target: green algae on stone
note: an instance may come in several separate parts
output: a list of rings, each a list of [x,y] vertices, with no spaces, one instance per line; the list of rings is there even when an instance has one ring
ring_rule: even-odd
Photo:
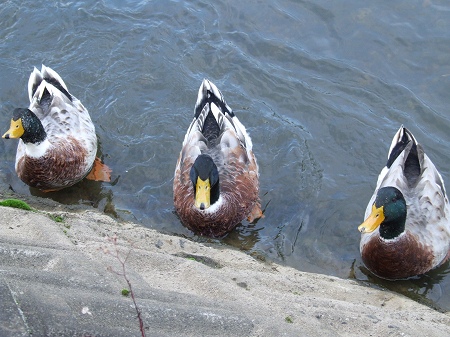
[[[48,216],[54,221],[59,223],[64,222],[64,217],[59,215],[55,215],[48,213]],[[70,227],[71,226],[67,227],[70,228]]]
[[[26,202],[16,199],[6,199],[2,201],[0,201],[0,206],[10,207],[15,208],[26,210],[32,210],[32,209]]]

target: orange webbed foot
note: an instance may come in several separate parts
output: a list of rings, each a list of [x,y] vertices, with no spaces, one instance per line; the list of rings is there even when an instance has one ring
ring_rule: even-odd
[[[248,216],[247,219],[250,223],[254,222],[254,221],[264,217],[263,211],[261,210],[261,206],[259,202],[257,202],[252,209],[252,210]]]
[[[87,174],[86,179],[91,180],[97,181],[110,182],[111,180],[111,174],[112,170],[97,157],[96,157],[92,168],[88,175]]]

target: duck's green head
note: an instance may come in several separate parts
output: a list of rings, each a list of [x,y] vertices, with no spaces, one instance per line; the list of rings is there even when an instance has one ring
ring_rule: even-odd
[[[374,203],[372,206],[372,211],[368,218],[357,229],[362,233],[371,233],[379,227],[380,236],[385,239],[392,239],[400,235],[405,229],[405,224],[407,211],[406,202],[402,193],[396,187],[384,187],[379,189]]]
[[[42,142],[46,137],[46,133],[39,118],[31,111],[28,109],[20,108],[14,109],[13,116],[11,122],[10,129],[1,137],[5,139],[20,138],[26,143],[31,143],[36,144]]]
[[[195,205],[198,209],[203,210],[207,209],[212,204],[218,200],[219,196],[219,176],[217,167],[212,159],[209,155],[201,154],[196,159],[190,171],[190,178],[194,186],[195,200]]]

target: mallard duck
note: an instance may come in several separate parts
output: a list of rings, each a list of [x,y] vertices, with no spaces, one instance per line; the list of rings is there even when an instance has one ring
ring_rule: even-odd
[[[18,108],[14,110],[10,128],[2,137],[6,139],[20,138],[17,150],[15,168],[19,178],[28,185],[46,191],[58,190],[75,184],[90,173],[89,178],[95,180],[110,181],[110,170],[96,158],[97,146],[97,139],[94,126],[88,112],[79,100],[69,93],[66,85],[60,76],[52,69],[43,65],[40,72],[36,67],[30,75],[28,86],[28,92],[30,103],[28,109]]]
[[[443,180],[436,168],[409,130],[401,126],[393,139],[389,152],[387,164],[380,173],[375,191],[367,207],[365,215],[366,220],[358,228],[361,233],[360,249],[363,261],[367,268],[379,277],[389,279],[397,279],[406,278],[422,274],[444,263],[450,256],[450,208]]]
[[[250,222],[262,216],[258,195],[259,186],[258,177],[258,167],[255,156],[252,150],[252,141],[245,128],[227,104],[218,88],[208,80],[204,79],[200,87],[194,111],[194,118],[186,133],[176,167],[174,178],[174,203],[176,211],[183,224],[197,234],[212,237],[221,237],[230,231],[247,216]]]

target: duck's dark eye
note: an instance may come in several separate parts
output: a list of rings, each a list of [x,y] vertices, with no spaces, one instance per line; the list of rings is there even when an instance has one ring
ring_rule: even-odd
[[[397,197],[393,197],[392,199],[392,203],[393,201],[394,203],[398,200]]]

